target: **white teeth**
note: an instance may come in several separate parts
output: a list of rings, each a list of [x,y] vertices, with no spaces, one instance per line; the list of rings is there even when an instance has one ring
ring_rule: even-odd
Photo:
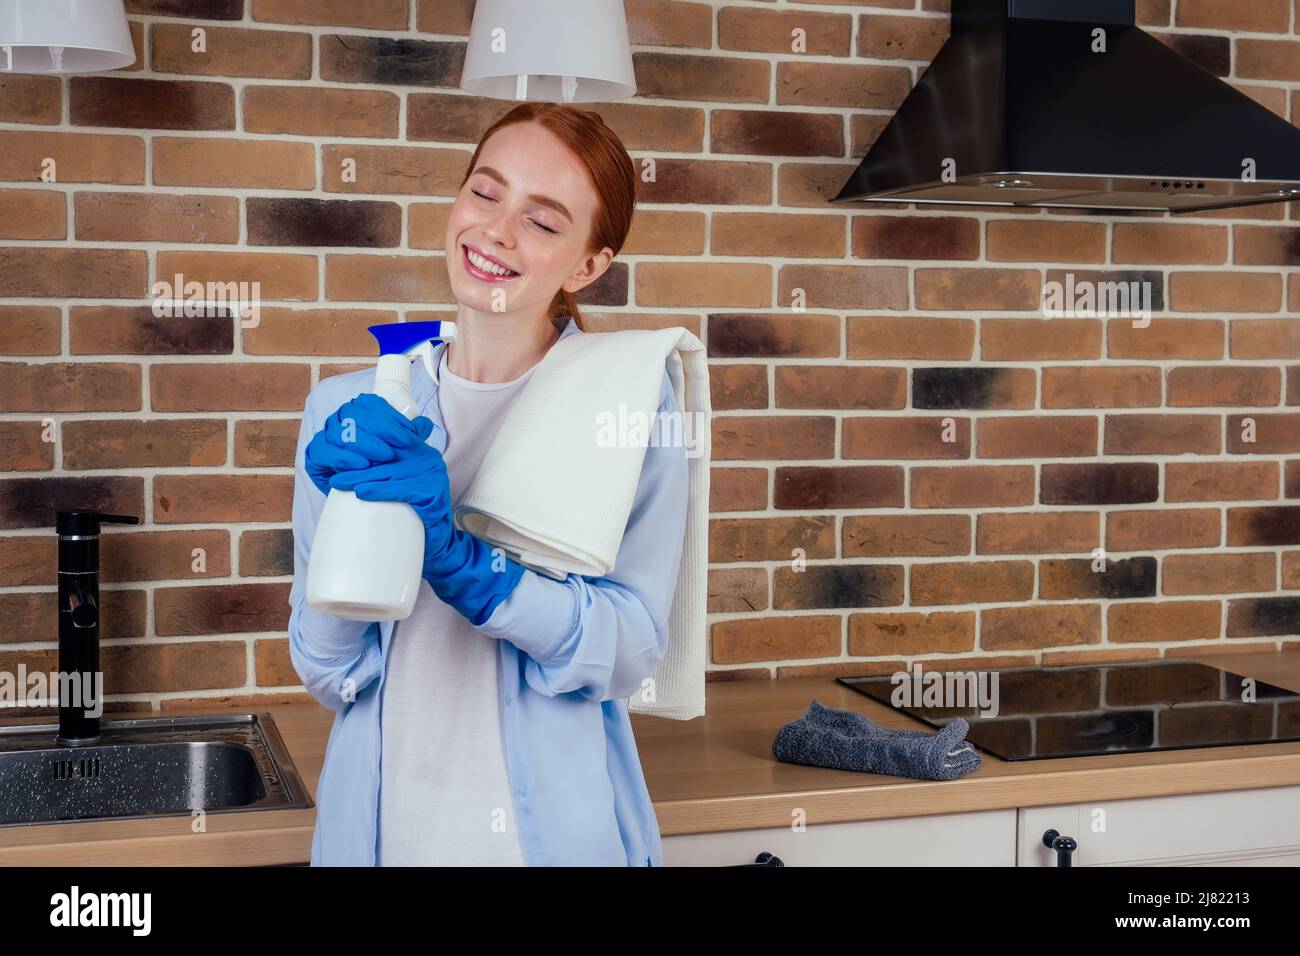
[[[475,253],[473,250],[466,247],[468,258],[475,267],[481,270],[495,275],[504,276],[512,276],[518,274],[494,264]]]

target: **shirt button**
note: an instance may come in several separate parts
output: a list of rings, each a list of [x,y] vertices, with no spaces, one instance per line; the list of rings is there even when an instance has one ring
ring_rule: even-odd
[[[511,697],[509,693],[504,694],[504,701],[507,706],[511,703]]]

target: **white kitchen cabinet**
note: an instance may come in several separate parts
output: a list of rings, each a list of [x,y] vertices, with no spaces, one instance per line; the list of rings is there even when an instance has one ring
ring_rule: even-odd
[[[753,863],[760,852],[772,853],[788,866],[1057,866],[1057,854],[1042,843],[1044,833],[1052,828],[1078,842],[1071,861],[1073,866],[1300,866],[1300,785],[1145,798],[829,824],[809,824],[804,832],[781,827],[662,837],[664,865],[724,867]]]
[[[760,852],[767,851],[791,866],[1015,866],[1016,810],[999,810],[843,823],[809,824],[803,832],[784,827],[667,836],[662,838],[664,865],[721,867],[753,863]]]
[[[1041,807],[1021,808],[1018,815],[1018,866],[1057,866],[1056,852],[1043,845],[1043,834],[1051,828],[1077,841],[1073,866],[1228,865],[1300,866],[1300,785]]]

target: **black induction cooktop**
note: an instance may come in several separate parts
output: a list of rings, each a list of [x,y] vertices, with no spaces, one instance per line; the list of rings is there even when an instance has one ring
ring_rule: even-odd
[[[969,723],[968,741],[984,751],[1009,761],[1291,741],[1300,741],[1300,693],[1189,660],[1165,660],[1055,667],[942,670],[940,662],[919,662],[897,675],[837,678],[838,682],[939,729],[959,715]]]

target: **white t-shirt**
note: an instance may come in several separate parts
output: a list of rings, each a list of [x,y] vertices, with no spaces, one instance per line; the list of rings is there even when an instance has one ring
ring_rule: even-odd
[[[381,708],[380,866],[526,866],[515,824],[500,715],[501,686],[498,641],[477,631],[460,613],[437,597],[423,581],[411,617],[396,623],[389,647]],[[453,505],[458,502],[473,478],[508,409],[536,367],[509,383],[479,383],[457,376],[447,368],[445,347],[438,365],[438,401],[447,435],[446,462]]]

